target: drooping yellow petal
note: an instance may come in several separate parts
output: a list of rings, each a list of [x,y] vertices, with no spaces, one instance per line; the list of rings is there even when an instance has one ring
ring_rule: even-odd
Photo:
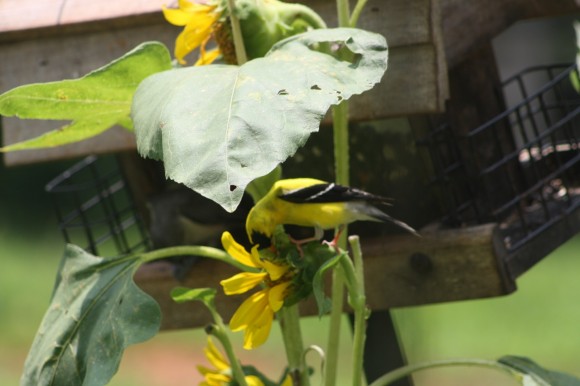
[[[267,291],[269,290],[262,290],[255,293],[244,301],[236,311],[230,321],[230,327],[232,331],[239,331],[247,328],[256,322],[259,318],[267,309],[271,311],[269,305]]]
[[[205,379],[208,385],[213,386],[219,386],[228,385],[232,381],[231,377],[224,374],[223,374],[216,373],[206,374]]]
[[[202,43],[202,48],[200,52],[200,56],[199,58],[194,65],[197,66],[207,65],[213,63],[221,54],[221,53],[220,49],[216,47],[216,48],[209,50],[206,51]]]
[[[228,254],[241,263],[247,266],[257,268],[261,268],[261,264],[253,259],[252,255],[246,251],[244,247],[235,241],[233,237],[230,233],[226,231],[222,235],[221,239],[223,248]]]
[[[252,324],[248,325],[244,332],[244,339],[243,348],[247,350],[255,349],[263,344],[267,339],[269,335],[271,328],[273,320],[274,314],[270,308],[266,307],[260,315],[259,314]]]
[[[225,370],[231,367],[222,354],[217,348],[210,337],[208,335],[207,345],[204,349],[205,355],[210,362],[216,369],[221,370]]]
[[[285,298],[287,294],[287,289],[291,284],[290,280],[277,285],[269,289],[268,294],[268,299],[270,307],[272,311],[277,312],[283,306]]]
[[[181,62],[185,56],[198,47],[211,35],[213,25],[220,16],[211,12],[209,13],[199,13],[187,23],[183,31],[178,36],[176,40],[175,52],[175,57]]]
[[[178,26],[184,26],[188,23],[195,17],[195,13],[186,12],[181,9],[168,8],[164,6],[162,8],[163,14],[166,20],[171,24]]]
[[[263,267],[269,275],[269,276],[272,281],[276,281],[278,280],[287,273],[290,267],[289,265],[278,265],[266,260],[265,260],[261,262],[261,263]]]
[[[245,376],[246,384],[247,382],[248,386],[264,386],[264,383],[256,376],[251,375],[249,376]]]
[[[265,272],[261,273],[252,273],[242,272],[220,282],[226,295],[231,295],[244,293],[250,290],[255,287],[260,283],[269,275]]]

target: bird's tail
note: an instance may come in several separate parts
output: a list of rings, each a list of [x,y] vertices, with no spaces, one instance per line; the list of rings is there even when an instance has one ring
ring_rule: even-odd
[[[392,223],[403,229],[416,236],[420,236],[418,232],[413,228],[404,222],[394,218],[375,207],[371,206],[367,206],[365,209],[366,214],[373,218],[374,220]]]

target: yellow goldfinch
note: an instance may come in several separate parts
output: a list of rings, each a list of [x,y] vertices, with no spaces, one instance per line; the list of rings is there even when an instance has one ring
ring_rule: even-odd
[[[277,181],[263,198],[259,200],[249,213],[246,220],[246,229],[250,242],[254,245],[254,239],[259,236],[271,238],[277,225],[295,225],[315,228],[317,238],[321,238],[323,229],[332,229],[356,221],[368,221],[391,222],[416,235],[415,230],[406,224],[391,217],[371,204],[387,204],[389,199],[356,189],[310,178],[297,178]]]

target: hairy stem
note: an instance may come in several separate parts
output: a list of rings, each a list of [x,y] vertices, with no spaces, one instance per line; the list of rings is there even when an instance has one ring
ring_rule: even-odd
[[[248,61],[239,19],[236,12],[235,0],[227,0],[227,4],[231,26],[236,56],[237,64],[241,66]]]
[[[152,261],[171,257],[188,255],[199,256],[216,260],[232,265],[243,271],[253,271],[253,269],[242,264],[233,258],[226,252],[220,249],[204,246],[177,246],[173,247],[164,248],[141,254],[140,257],[143,262],[144,263]]]
[[[298,304],[293,306],[283,307],[279,312],[281,329],[288,362],[288,365],[294,386],[309,386],[309,378],[308,369],[305,361],[303,340],[300,325],[300,321],[298,309]]]

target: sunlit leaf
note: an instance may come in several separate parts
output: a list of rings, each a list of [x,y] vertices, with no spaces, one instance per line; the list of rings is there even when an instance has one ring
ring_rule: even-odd
[[[171,59],[166,47],[160,43],[149,42],[142,44],[118,59],[78,79],[26,85],[18,87],[0,95],[0,115],[17,117],[25,119],[70,120],[69,124],[35,138],[0,148],[0,151],[10,151],[58,146],[83,140],[97,135],[117,124],[132,130],[132,123],[129,117],[132,98],[135,91],[140,82],[150,75],[171,68]]]
[[[241,66],[214,65],[184,68],[160,73],[147,78],[139,87],[135,95],[132,113],[139,151],[144,156],[163,160],[168,177],[189,187],[217,202],[229,211],[233,211],[239,203],[245,188],[251,181],[270,172],[305,143],[311,133],[316,132],[329,107],[371,88],[378,83],[386,70],[388,53],[385,39],[380,35],[356,29],[321,29],[294,36],[276,44],[264,58],[252,60]],[[316,51],[315,47],[334,47],[336,42],[345,45],[353,58],[352,62]]]
[[[203,288],[193,289],[182,287],[177,287],[172,290],[171,295],[172,298],[175,302],[180,303],[192,301],[200,301],[204,303],[207,307],[213,307],[215,297],[217,290],[210,288]]]
[[[50,385],[54,386],[103,385],[107,384],[117,370],[124,350],[127,346],[147,340],[157,333],[160,325],[161,315],[159,307],[153,299],[138,288],[133,281],[133,274],[142,261],[137,257],[103,258],[91,255],[78,247],[69,245],[66,249],[50,306],[44,317],[26,360],[24,372],[21,381],[21,385],[40,386]]]

